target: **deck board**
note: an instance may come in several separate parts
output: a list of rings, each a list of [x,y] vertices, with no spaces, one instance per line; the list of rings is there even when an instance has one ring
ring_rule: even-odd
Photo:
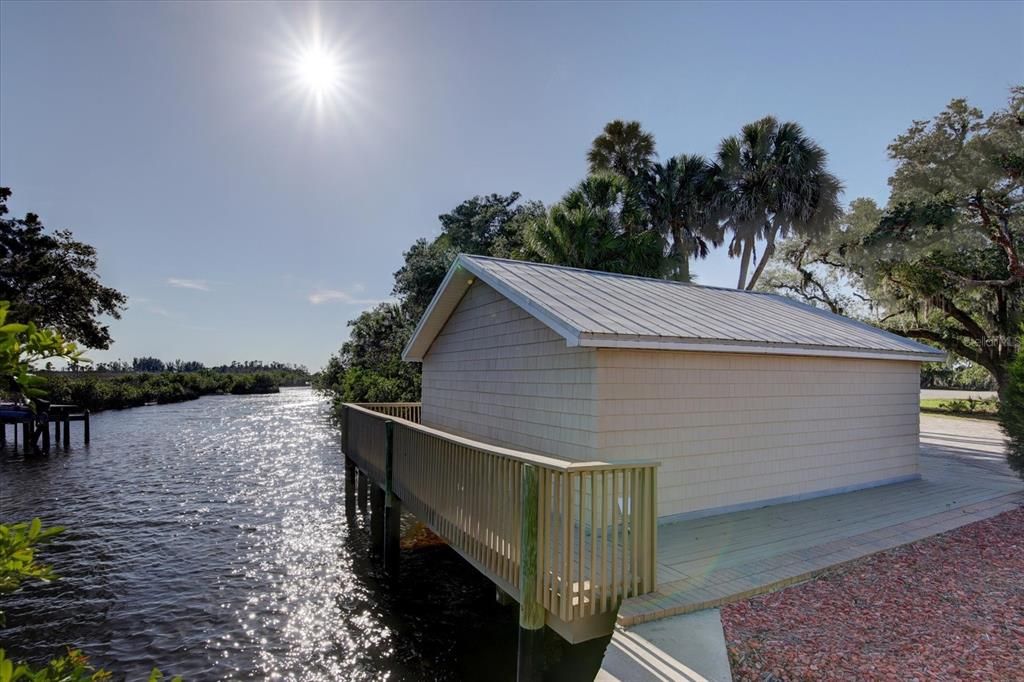
[[[921,479],[857,491],[659,526],[658,567],[658,591],[625,601],[619,611],[619,624],[629,625],[707,608],[783,587],[809,578],[836,565],[984,519],[1024,504],[1024,484],[1006,466],[1002,434],[994,422],[922,415],[921,422]]]

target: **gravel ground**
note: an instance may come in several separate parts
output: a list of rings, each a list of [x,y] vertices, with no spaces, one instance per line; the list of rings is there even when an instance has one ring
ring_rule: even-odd
[[[814,580],[787,589],[723,607],[721,613],[734,679],[764,682],[779,680],[1024,680],[1024,507],[1007,513],[848,564]]]

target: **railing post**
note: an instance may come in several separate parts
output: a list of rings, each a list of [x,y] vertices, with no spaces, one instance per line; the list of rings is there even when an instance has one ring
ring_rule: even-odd
[[[384,548],[385,570],[392,578],[397,576],[399,567],[400,545],[400,525],[401,503],[394,491],[394,422],[388,419],[385,423],[385,487],[384,491],[385,513],[385,531]]]
[[[544,636],[545,614],[537,592],[538,510],[538,469],[532,465],[526,464],[522,465],[521,484],[521,536],[520,559],[520,599],[517,674],[517,682],[537,682],[542,679],[544,664]]]

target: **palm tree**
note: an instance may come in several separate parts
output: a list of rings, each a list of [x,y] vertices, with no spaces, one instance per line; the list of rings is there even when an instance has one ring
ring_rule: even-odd
[[[805,134],[801,126],[794,122],[781,123],[769,116],[743,127],[740,135],[723,139],[718,152],[718,163],[722,169],[724,185],[725,228],[732,233],[728,255],[741,258],[738,288],[753,290],[769,259],[775,254],[777,240],[792,234],[810,236],[824,232],[841,214],[839,199],[843,184],[826,169],[827,152]],[[764,250],[748,280],[748,273],[758,240],[765,241]]]
[[[701,156],[684,154],[653,165],[643,177],[640,188],[641,200],[646,209],[651,226],[665,238],[671,237],[670,257],[667,262],[669,266],[669,276],[680,281],[690,281],[689,260],[691,256],[706,258],[709,252],[708,241],[718,247],[722,241],[722,231],[718,224],[718,212],[721,174],[718,166]]]
[[[534,222],[528,227],[525,237],[525,256],[530,259],[547,263],[644,276],[658,276],[663,258],[661,237],[654,231],[642,231],[635,234],[625,231],[623,213],[628,210],[628,183],[620,176],[613,174],[589,176],[550,208],[545,218]]]
[[[611,172],[616,173],[631,181],[641,176],[649,170],[656,157],[655,142],[653,135],[645,131],[638,121],[624,121],[616,119],[606,124],[601,134],[594,139],[587,156],[590,175]]]

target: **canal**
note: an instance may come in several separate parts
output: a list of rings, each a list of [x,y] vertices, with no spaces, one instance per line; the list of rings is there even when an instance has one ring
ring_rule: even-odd
[[[0,523],[37,517],[68,529],[40,554],[62,577],[51,584],[28,584],[20,592],[0,598],[7,625],[0,629],[0,644],[11,657],[43,662],[70,646],[81,648],[94,662],[130,680],[145,679],[153,665],[189,680],[250,679],[320,680],[408,679],[413,680],[513,680],[518,609],[496,605],[493,586],[446,547],[404,549],[400,580],[390,584],[372,563],[362,519],[345,519],[340,435],[331,421],[327,403],[308,389],[285,389],[277,395],[206,397],[190,402],[99,413],[93,417],[91,446],[82,446],[80,432],[73,431],[71,450],[27,459],[8,450],[0,453]],[[592,680],[600,660],[600,646],[566,648],[549,632],[551,677]]]

